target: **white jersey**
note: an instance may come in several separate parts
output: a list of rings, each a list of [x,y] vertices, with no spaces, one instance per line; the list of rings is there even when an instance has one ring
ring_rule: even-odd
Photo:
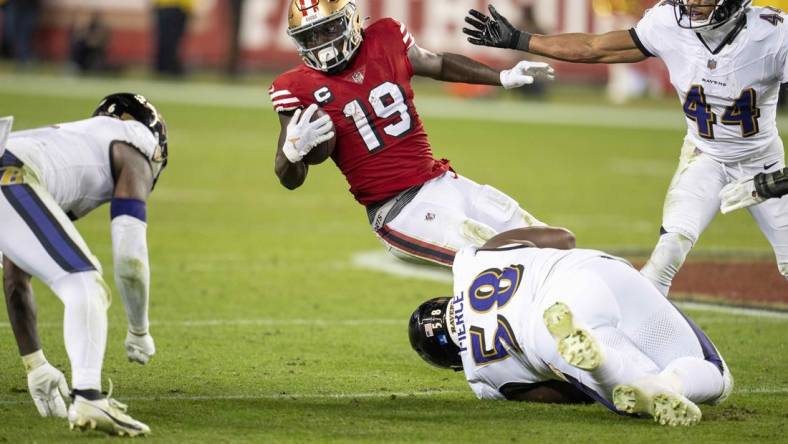
[[[112,199],[114,188],[110,149],[112,142],[123,142],[133,146],[149,158],[157,146],[156,138],[143,124],[136,121],[124,121],[109,117],[94,117],[89,119],[30,130],[12,132],[7,143],[7,150],[35,172],[39,179],[61,208],[73,218],[78,218]]]
[[[466,378],[473,391],[480,399],[504,399],[499,389],[507,383],[529,384],[559,379],[537,351],[535,328],[543,324],[540,305],[553,287],[571,279],[571,272],[589,261],[603,257],[620,260],[599,251],[582,249],[564,250],[517,247],[489,250],[467,247],[457,253],[453,266],[454,290],[449,319],[449,330],[459,345]]]
[[[678,94],[684,110],[688,126],[688,139],[698,148],[720,162],[730,162],[743,160],[766,149],[778,135],[776,124],[776,112],[780,83],[788,82],[788,25],[785,21],[785,15],[774,9],[751,7],[746,12],[746,25],[732,42],[715,55],[702,42],[695,31],[678,27],[674,13],[673,2],[664,1],[646,12],[634,29],[635,41],[644,52],[661,58],[668,68],[671,82]]]

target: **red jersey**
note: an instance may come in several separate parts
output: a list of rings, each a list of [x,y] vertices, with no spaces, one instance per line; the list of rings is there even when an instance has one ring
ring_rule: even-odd
[[[409,188],[421,184],[446,172],[449,168],[448,161],[434,159],[423,124],[416,111],[413,101],[414,95],[410,80],[413,76],[413,69],[406,53],[415,43],[405,26],[390,18],[377,21],[364,30],[364,38],[353,59],[341,73],[329,75],[302,65],[275,78],[269,93],[276,112],[287,112],[316,103],[329,114],[335,126],[336,145],[331,157],[350,185],[350,191],[363,206],[389,199]]]

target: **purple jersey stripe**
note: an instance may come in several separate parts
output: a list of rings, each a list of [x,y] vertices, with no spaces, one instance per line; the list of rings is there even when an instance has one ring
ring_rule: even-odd
[[[82,251],[68,236],[55,218],[29,185],[14,185],[3,187],[3,193],[11,204],[24,220],[53,259],[66,271],[70,273],[96,270],[93,265]]]
[[[10,151],[6,150],[0,158],[0,167],[6,166],[21,167],[24,165],[17,157],[13,155]]]

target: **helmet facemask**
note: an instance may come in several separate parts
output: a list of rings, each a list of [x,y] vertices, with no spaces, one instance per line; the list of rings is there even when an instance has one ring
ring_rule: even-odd
[[[674,4],[674,12],[678,25],[683,28],[699,31],[715,29],[741,16],[745,9],[751,2],[751,0],[717,0],[708,4],[689,4],[688,0],[676,0]]]
[[[306,65],[313,69],[329,73],[339,72],[345,68],[359,47],[362,39],[360,21],[354,1],[349,3],[332,15],[320,18],[302,26],[288,30],[288,35],[295,41],[299,54]]]

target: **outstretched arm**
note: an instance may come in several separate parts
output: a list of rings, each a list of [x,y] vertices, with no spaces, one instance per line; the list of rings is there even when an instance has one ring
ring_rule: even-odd
[[[464,28],[463,32],[469,36],[468,41],[477,45],[520,50],[558,60],[581,63],[631,63],[644,60],[647,56],[637,43],[635,38],[626,30],[613,31],[603,34],[572,33],[553,35],[536,35],[516,28],[492,6],[489,6],[491,17],[472,9],[465,20],[472,28]]]
[[[524,61],[519,63],[512,69],[501,71],[490,67],[482,63],[461,55],[452,53],[445,53],[437,54],[414,45],[408,51],[408,57],[416,75],[427,77],[442,81],[501,86],[510,89],[533,83],[534,78],[542,78],[552,80],[554,70],[545,63]]]
[[[128,322],[128,331],[125,346],[129,360],[145,365],[155,353],[155,345],[149,331],[148,311],[150,283],[150,273],[146,235],[147,227],[146,202],[152,188],[153,176],[151,167],[147,159],[136,149],[122,142],[116,142],[112,147],[113,168],[116,181],[111,207],[111,226],[115,282],[124,304]]]

